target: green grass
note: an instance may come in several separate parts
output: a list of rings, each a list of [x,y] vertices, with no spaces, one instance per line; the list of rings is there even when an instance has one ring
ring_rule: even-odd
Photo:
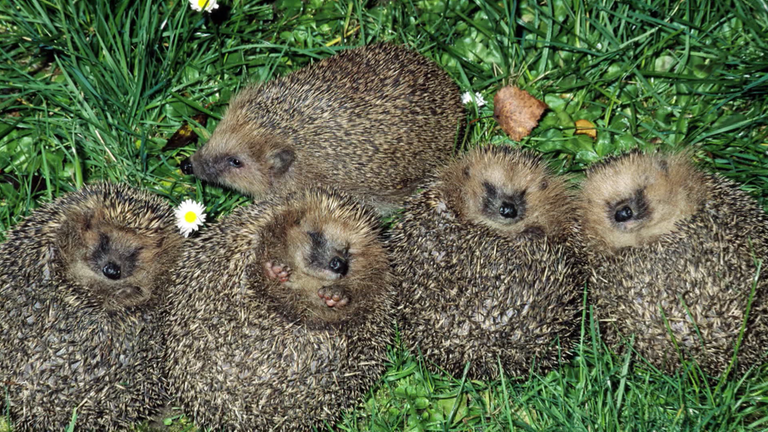
[[[175,204],[189,197],[203,201],[213,219],[249,201],[238,194],[200,183],[178,171],[178,163],[211,135],[230,97],[246,82],[268,80],[346,48],[383,40],[407,44],[442,64],[464,91],[478,91],[490,102],[498,88],[512,82],[546,102],[550,108],[523,146],[538,149],[557,170],[577,175],[603,157],[630,149],[693,149],[699,164],[734,180],[768,208],[768,7],[763,0],[721,1],[558,0],[554,1],[412,0],[372,1],[279,0],[275,3],[231,0],[229,12],[213,16],[192,11],[185,0],[125,1],[0,0],[0,237],[36,207],[86,183],[103,179],[126,181],[166,197]],[[587,316],[576,358],[549,374],[487,383],[429,373],[419,358],[392,347],[390,368],[363,408],[345,416],[336,430],[714,430],[764,430],[768,428],[768,368],[710,383],[691,363],[674,377],[662,374],[633,356],[618,356],[606,351]],[[489,142],[514,144],[495,126],[490,103],[483,107],[468,106],[469,127],[463,146]],[[202,140],[179,148],[166,148],[167,138],[188,121]],[[598,129],[598,139],[575,134],[575,120],[589,119]],[[191,120],[199,112],[210,116],[205,125]]]

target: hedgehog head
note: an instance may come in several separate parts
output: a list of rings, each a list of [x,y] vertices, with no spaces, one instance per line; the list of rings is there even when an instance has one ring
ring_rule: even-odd
[[[257,198],[261,198],[279,184],[287,181],[292,177],[296,153],[292,145],[275,132],[263,126],[254,116],[260,116],[250,105],[252,92],[247,89],[234,98],[226,114],[215,130],[209,141],[190,158],[192,173],[202,180],[228,187]]]
[[[376,306],[376,293],[385,291],[387,284],[388,260],[379,236],[379,225],[374,213],[346,196],[320,189],[313,189],[290,196],[275,211],[272,221],[264,229],[270,234],[264,243],[266,261],[279,263],[290,268],[290,279],[283,283],[271,281],[268,290],[302,317],[309,321],[333,322],[340,321],[352,316],[358,316]],[[318,292],[337,293],[341,299],[348,299],[342,307],[329,307]]]
[[[559,237],[565,234],[576,218],[570,196],[563,180],[552,175],[538,157],[528,152],[505,147],[486,146],[474,149],[445,169],[441,177],[441,189],[459,215],[468,221],[489,227],[503,235],[512,238],[521,236],[540,237]]]
[[[582,229],[586,237],[595,246],[611,250],[648,244],[676,230],[676,224],[691,217],[700,207],[706,196],[705,182],[702,174],[694,168],[687,153],[675,155],[647,154],[632,152],[604,162],[590,170],[583,185],[579,202]]]
[[[54,247],[62,266],[61,276],[73,291],[64,295],[74,294],[74,300],[111,310],[143,305],[158,297],[158,288],[169,276],[180,252],[181,236],[175,232],[171,210],[154,197],[142,197],[113,186],[105,186],[104,192],[84,195],[82,199],[64,206],[61,211],[61,220],[52,233]]]

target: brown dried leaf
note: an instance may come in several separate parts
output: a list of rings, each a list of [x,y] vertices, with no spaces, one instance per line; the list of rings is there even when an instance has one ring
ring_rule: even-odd
[[[507,86],[498,91],[494,98],[494,117],[501,127],[512,140],[519,141],[524,137],[530,134],[531,130],[538,125],[538,121],[544,110],[548,107],[545,103],[533,97],[526,91],[513,86]]]
[[[582,134],[587,135],[593,139],[597,139],[597,132],[594,124],[588,120],[584,119],[580,119],[575,122],[576,129],[574,134]]]
[[[198,136],[186,122],[168,139],[162,150],[164,151],[173,150],[187,145],[197,140]],[[203,112],[192,117],[196,122],[203,126],[205,126],[207,122],[208,116]]]

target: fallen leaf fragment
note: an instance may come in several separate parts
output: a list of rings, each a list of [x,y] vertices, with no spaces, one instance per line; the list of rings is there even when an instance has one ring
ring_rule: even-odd
[[[198,136],[192,129],[188,123],[184,123],[168,140],[162,149],[164,151],[173,150],[187,145],[197,140]],[[201,125],[205,126],[209,117],[203,112],[192,117],[192,119]]]
[[[494,98],[494,118],[511,139],[519,141],[524,137],[530,134],[531,130],[538,125],[538,121],[544,110],[548,107],[545,103],[533,97],[526,91],[513,86],[507,86],[498,91]]]
[[[588,120],[584,119],[580,119],[575,122],[576,129],[574,134],[583,134],[595,139],[597,138],[597,131],[594,124]]]

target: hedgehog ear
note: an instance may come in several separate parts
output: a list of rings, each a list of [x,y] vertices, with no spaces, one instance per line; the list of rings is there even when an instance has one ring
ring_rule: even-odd
[[[267,158],[270,171],[273,176],[279,176],[285,174],[292,165],[295,160],[295,154],[293,150],[289,149],[282,149],[270,154]]]
[[[670,174],[669,173],[669,168],[668,163],[666,160],[662,159],[658,161],[658,165],[661,171],[666,175]]]

